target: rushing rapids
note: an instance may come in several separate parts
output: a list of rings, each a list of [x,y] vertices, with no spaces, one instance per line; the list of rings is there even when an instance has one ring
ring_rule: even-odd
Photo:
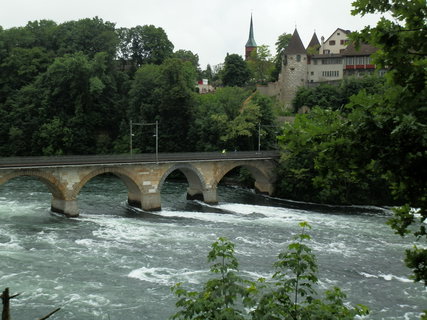
[[[211,206],[195,201],[186,201],[186,184],[167,181],[162,191],[162,212],[149,213],[131,209],[125,203],[127,193],[123,184],[116,177],[100,176],[89,182],[79,195],[81,214],[79,218],[68,219],[49,212],[50,194],[42,182],[20,177],[0,186],[0,288],[10,287],[12,293],[23,292],[12,303],[12,318],[17,320],[41,317],[58,306],[62,309],[51,319],[137,319],[164,320],[175,312],[175,299],[169,288],[177,282],[183,282],[187,288],[198,289],[209,276],[206,258],[211,243],[220,236],[229,237],[235,244],[242,274],[248,278],[269,277],[276,257],[298,231],[298,222],[307,221],[313,226],[311,246],[318,258],[320,289],[338,286],[342,288],[352,305],[359,303],[366,305],[371,309],[370,319],[416,319],[427,304],[427,293],[424,285],[413,283],[409,278],[410,271],[402,263],[404,251],[412,243],[394,234],[385,223],[391,213],[384,208],[323,206],[286,201],[253,194],[248,190],[226,187],[219,187],[219,205]]]

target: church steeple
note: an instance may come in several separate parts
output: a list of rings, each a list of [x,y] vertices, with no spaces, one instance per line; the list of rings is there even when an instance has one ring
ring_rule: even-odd
[[[245,46],[245,56],[246,60],[248,60],[252,51],[256,49],[257,46],[254,38],[252,14],[251,13],[250,28],[249,33],[249,37],[247,42]]]

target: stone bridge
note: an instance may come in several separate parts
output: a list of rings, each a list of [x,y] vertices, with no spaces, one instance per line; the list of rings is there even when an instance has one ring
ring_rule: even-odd
[[[199,199],[211,204],[217,203],[217,185],[226,174],[237,167],[243,167],[248,169],[255,181],[255,187],[258,192],[272,195],[276,176],[275,172],[276,162],[279,157],[278,151],[264,152],[230,152],[225,154],[213,153],[157,154],[155,158],[151,155],[119,156],[84,156],[5,158],[0,158],[0,186],[9,180],[21,176],[30,176],[41,180],[48,188],[52,195],[51,210],[73,218],[79,215],[77,197],[80,191],[86,183],[96,176],[107,173],[113,174],[122,180],[127,188],[129,205],[149,211],[161,210],[161,202],[160,191],[167,177],[176,170],[182,171],[188,182],[187,199]]]

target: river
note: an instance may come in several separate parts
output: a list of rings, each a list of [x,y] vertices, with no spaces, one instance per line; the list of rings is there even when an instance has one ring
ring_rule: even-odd
[[[169,288],[177,282],[183,282],[186,288],[198,289],[209,275],[206,259],[211,244],[219,237],[227,237],[234,242],[242,276],[254,279],[271,276],[275,259],[299,230],[298,223],[305,220],[312,225],[310,245],[316,254],[319,267],[320,290],[334,286],[342,287],[352,305],[360,303],[369,307],[371,311],[370,319],[417,319],[421,311],[427,307],[427,292],[425,287],[408,279],[410,272],[402,262],[405,249],[411,245],[410,241],[398,236],[385,224],[391,213],[386,209],[374,207],[347,207],[325,206],[281,200],[255,194],[249,190],[223,186],[218,188],[220,204],[213,206],[186,200],[186,184],[167,180],[162,190],[162,212],[149,213],[130,208],[126,204],[127,193],[123,183],[113,176],[100,176],[91,180],[83,189],[78,198],[81,215],[73,220],[50,213],[50,195],[46,187],[39,181],[24,177],[11,180],[0,187],[0,290],[8,286],[12,293],[23,293],[12,301],[12,319],[17,320],[34,319],[45,315],[57,307],[62,309],[49,319],[164,320],[174,313],[176,300]]]

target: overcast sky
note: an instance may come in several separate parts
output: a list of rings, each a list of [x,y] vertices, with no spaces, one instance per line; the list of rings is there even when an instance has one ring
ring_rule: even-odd
[[[293,33],[296,26],[304,44],[308,44],[315,30],[320,41],[321,36],[329,37],[338,27],[353,31],[362,29],[366,25],[373,25],[379,20],[378,16],[353,17],[350,13],[352,0],[183,0],[121,0],[117,1],[105,0],[0,0],[0,25],[6,29],[13,27],[25,26],[28,21],[47,19],[60,23],[67,21],[98,16],[104,20],[116,23],[116,27],[131,27],[150,24],[163,28],[174,45],[175,50],[182,49],[190,50],[199,55],[200,66],[204,69],[207,64],[215,65],[223,62],[227,53],[236,53],[244,56],[244,46],[248,38],[250,17],[253,13],[254,31],[255,39],[258,45],[268,45],[273,55],[275,53],[275,42],[281,33]]]

